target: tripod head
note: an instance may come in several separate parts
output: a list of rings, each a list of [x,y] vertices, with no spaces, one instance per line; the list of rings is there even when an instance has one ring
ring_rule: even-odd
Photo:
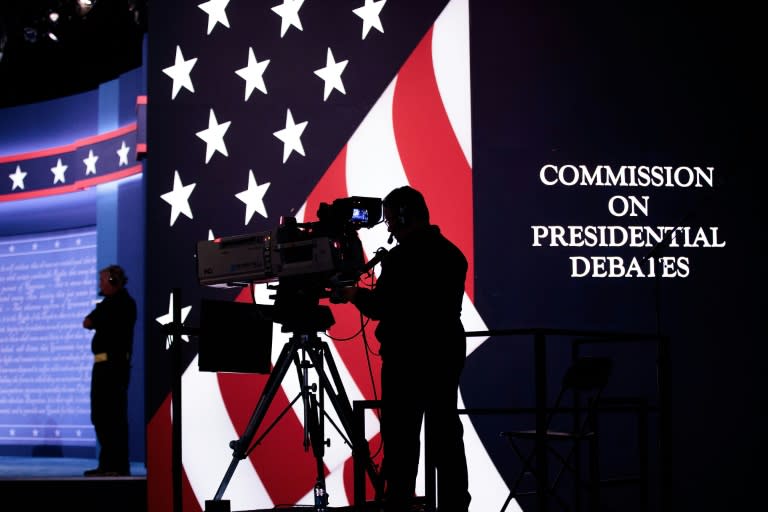
[[[326,331],[336,322],[328,306],[319,304],[320,299],[328,296],[324,280],[320,278],[313,280],[305,276],[280,279],[280,283],[272,288],[276,290],[272,315],[272,320],[282,325],[282,332],[314,333]]]

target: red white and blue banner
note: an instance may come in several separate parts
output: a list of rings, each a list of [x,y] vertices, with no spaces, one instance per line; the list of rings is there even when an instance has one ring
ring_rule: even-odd
[[[77,140],[66,146],[56,147],[20,154],[7,155],[0,157],[0,175],[7,177],[0,185],[0,201],[14,201],[48,196],[72,192],[142,173],[142,167],[137,154],[137,124],[131,123],[115,130]]]
[[[156,328],[171,321],[170,289],[183,289],[182,319],[194,326],[201,295],[211,296],[211,290],[199,290],[193,256],[197,240],[273,230],[282,216],[294,216],[300,222],[315,221],[320,203],[350,196],[382,197],[394,188],[408,183],[425,193],[434,223],[466,253],[470,263],[463,314],[466,330],[485,330],[486,326],[474,306],[473,210],[468,1],[385,2],[307,2],[290,0],[272,6],[264,2],[212,1],[156,13],[151,22],[169,29],[153,33],[148,109],[150,122],[148,204],[151,215],[148,279],[159,293],[148,298],[148,311],[156,311]],[[199,372],[195,355],[187,356],[182,382],[183,454],[185,511],[192,501],[201,508],[214,494],[233,457],[227,443],[241,435],[266,381],[263,376]],[[314,458],[302,448],[303,416],[300,401],[238,467],[223,496],[236,509],[313,503]],[[161,334],[146,341],[151,360],[148,443],[149,503],[154,511],[169,506],[171,398],[168,385],[166,344]],[[351,341],[331,341],[330,345],[350,400],[377,398],[379,360],[374,346],[370,352],[359,336]],[[465,422],[474,511],[499,508],[506,489],[469,419]],[[353,503],[351,449],[328,428],[330,443],[324,457],[327,490],[333,506]],[[351,306],[331,306],[336,321],[327,334],[340,340],[359,330],[359,316]],[[264,427],[287,405],[299,388],[290,372],[264,421]],[[386,227],[382,224],[359,232],[368,259],[387,241]],[[365,432],[374,454],[380,451],[377,416],[369,410]],[[275,359],[291,333],[274,332],[272,354]],[[270,303],[265,283],[257,285],[256,302]],[[484,340],[470,339],[469,354]],[[246,290],[238,300],[251,300]],[[167,134],[158,144],[156,134]],[[373,341],[371,325],[365,330]]]

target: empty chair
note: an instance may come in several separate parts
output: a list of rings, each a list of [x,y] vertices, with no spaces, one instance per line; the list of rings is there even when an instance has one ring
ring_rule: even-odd
[[[539,503],[557,503],[562,510],[583,510],[583,497],[587,498],[587,510],[598,511],[600,480],[598,458],[598,427],[597,416],[600,397],[608,382],[612,369],[612,359],[605,357],[580,357],[573,361],[563,376],[561,387],[553,404],[546,411],[546,430],[542,434],[547,459],[545,466],[536,457],[537,430],[533,429],[503,431],[500,435],[508,440],[523,466],[510,488],[510,493],[501,509],[504,512],[512,499],[527,495],[537,495]],[[588,469],[584,471],[581,454],[582,445],[586,447]],[[538,492],[544,492],[547,496],[540,496]]]

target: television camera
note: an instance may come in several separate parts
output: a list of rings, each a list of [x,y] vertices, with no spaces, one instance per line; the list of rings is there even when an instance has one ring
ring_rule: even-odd
[[[328,315],[317,311],[316,307],[320,298],[331,297],[332,291],[340,287],[354,285],[362,274],[373,266],[370,262],[366,265],[363,249],[357,231],[361,228],[371,228],[380,222],[382,215],[382,200],[377,198],[354,196],[320,204],[315,222],[299,223],[292,217],[282,218],[279,227],[269,231],[200,241],[197,245],[198,278],[201,285],[223,288],[246,286],[255,283],[272,283],[278,281],[274,298],[273,321],[283,324],[284,330],[294,331],[296,326],[285,325],[293,320],[303,319],[322,331],[334,323],[331,317],[314,318],[318,315]]]
[[[229,444],[233,451],[232,460],[213,499],[206,501],[206,512],[229,511],[229,504],[221,505],[224,493],[239,461],[245,458],[252,447],[252,442],[278,389],[290,366],[296,367],[300,377],[300,396],[304,405],[305,425],[304,445],[306,450],[311,446],[317,462],[318,473],[315,485],[315,511],[326,511],[328,502],[323,464],[325,440],[323,422],[325,416],[324,397],[328,398],[335,409],[344,435],[359,466],[365,468],[380,497],[383,492],[383,484],[373,464],[364,434],[354,427],[351,403],[344,389],[342,379],[327,345],[316,334],[331,327],[334,322],[330,307],[318,303],[324,296],[333,300],[333,291],[345,286],[354,286],[362,274],[372,268],[387,252],[382,249],[367,264],[357,231],[361,228],[370,228],[379,223],[382,216],[382,200],[375,198],[354,196],[320,204],[316,222],[298,223],[295,218],[284,218],[278,227],[270,231],[202,241],[197,244],[198,279],[201,285],[223,288],[247,286],[256,283],[272,283],[278,281],[273,306],[260,306],[253,316],[255,323],[262,325],[270,321],[282,324],[282,331],[294,333],[282,349],[270,372],[268,356],[263,362],[269,375],[262,394],[242,436]],[[318,383],[309,386],[308,368],[316,369]],[[203,342],[201,337],[200,352],[202,362],[204,344],[211,348],[222,343]],[[271,348],[270,336],[260,344]],[[218,326],[213,325],[211,330],[215,333]]]

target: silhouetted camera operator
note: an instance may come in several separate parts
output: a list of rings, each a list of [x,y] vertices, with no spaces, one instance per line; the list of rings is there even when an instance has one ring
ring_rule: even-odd
[[[457,410],[458,387],[466,352],[466,338],[460,316],[468,263],[462,252],[441,233],[438,226],[430,224],[428,208],[422,194],[411,187],[405,186],[393,190],[383,201],[383,215],[390,234],[390,243],[396,238],[398,243],[382,260],[380,276],[373,289],[352,287],[340,291],[342,299],[353,303],[365,316],[379,321],[375,334],[380,343],[382,395],[381,430],[384,454],[382,472],[385,482],[384,503],[386,512],[405,512],[414,496],[420,450],[420,431],[424,415],[428,429],[425,438],[437,470],[437,491],[438,509],[442,512],[466,512],[470,501],[462,425]]]

